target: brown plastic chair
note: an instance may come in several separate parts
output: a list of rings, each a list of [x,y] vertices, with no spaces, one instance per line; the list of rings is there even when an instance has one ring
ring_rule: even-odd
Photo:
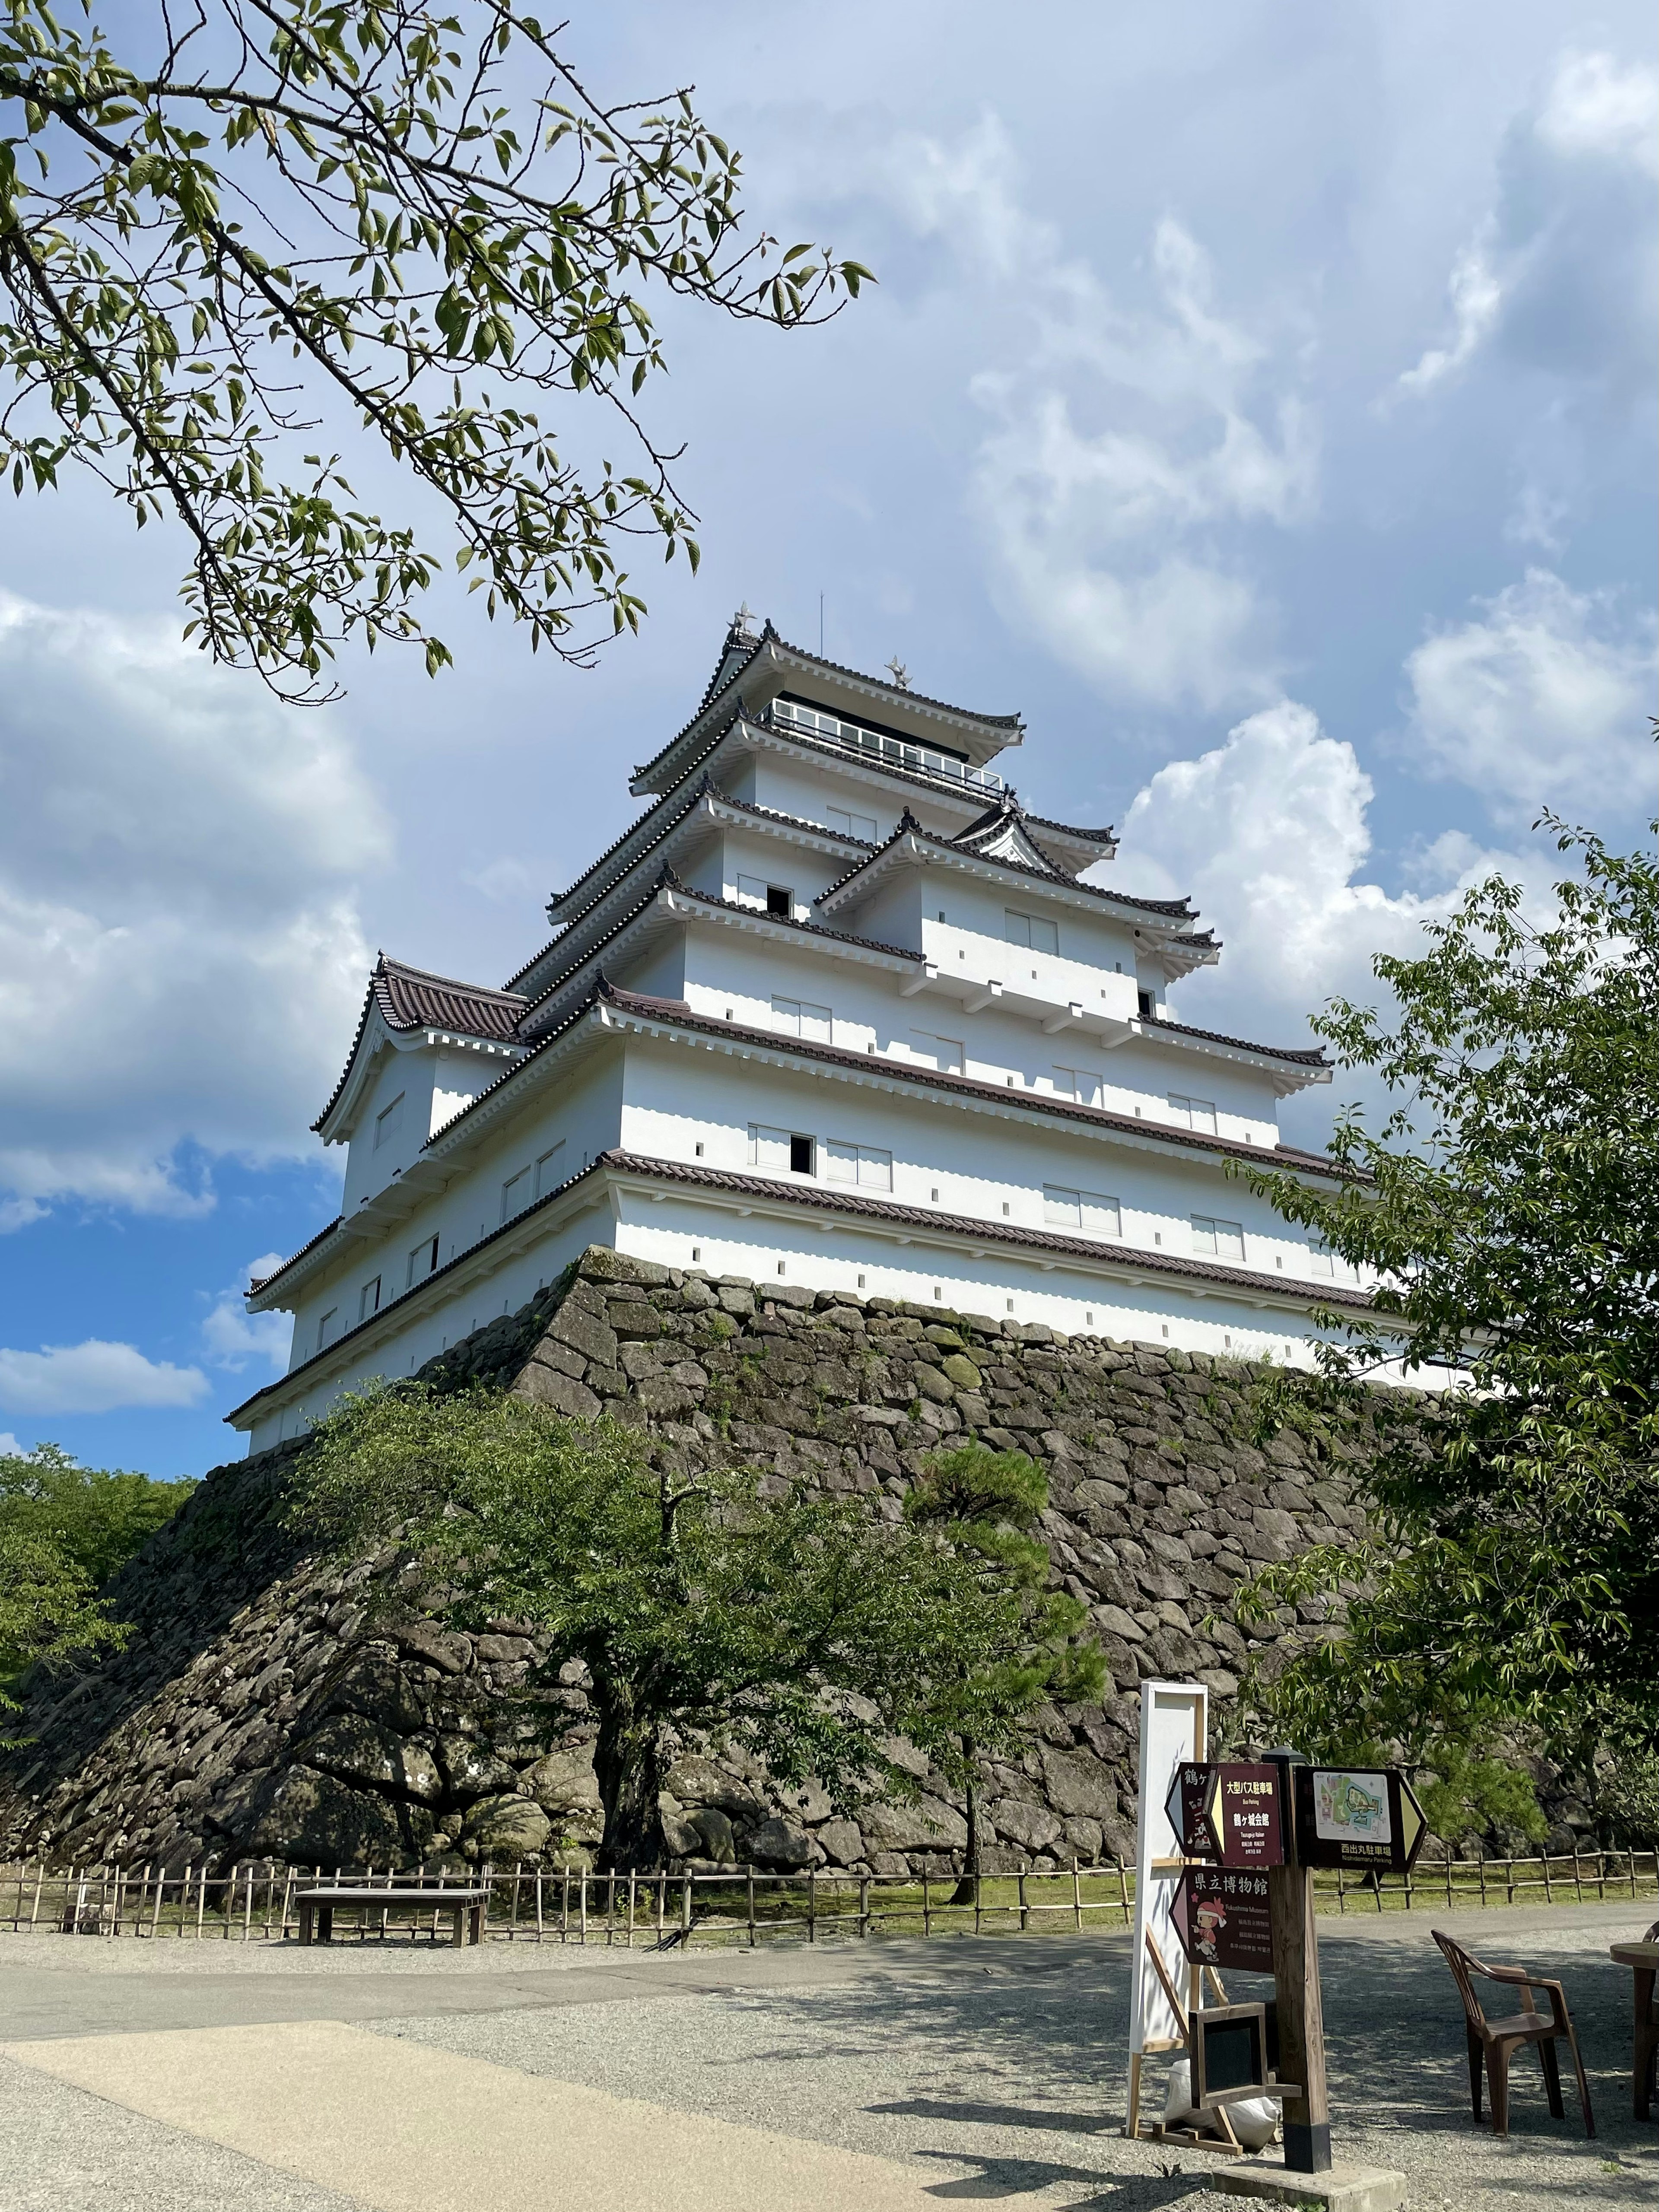
[[[1551,2115],[1565,2118],[1555,2042],[1565,2038],[1572,2056],[1587,2138],[1595,2133],[1585,2072],[1561,1982],[1534,1977],[1521,1967],[1486,1966],[1443,1931],[1431,1930],[1453,1974],[1465,2010],[1473,2112],[1478,2121],[1481,2116],[1481,2075],[1483,2062],[1489,2087],[1494,2136],[1509,2135],[1509,2061],[1513,2050],[1529,2042],[1537,2045]],[[1500,2019],[1487,2020],[1473,1985],[1476,1977],[1524,1990],[1522,2011]],[[1551,2009],[1547,2018],[1539,2013],[1532,2001],[1534,1990],[1547,1993]]]

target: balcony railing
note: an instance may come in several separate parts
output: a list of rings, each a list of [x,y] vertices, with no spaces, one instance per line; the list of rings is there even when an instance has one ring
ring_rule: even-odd
[[[950,784],[995,794],[1005,788],[1004,780],[994,771],[975,768],[960,760],[845,720],[824,712],[785,700],[776,700],[769,709],[772,726],[783,730],[794,731],[836,744],[912,773],[929,776]]]

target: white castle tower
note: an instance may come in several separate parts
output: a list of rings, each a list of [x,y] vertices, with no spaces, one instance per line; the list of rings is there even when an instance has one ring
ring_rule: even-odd
[[[994,763],[1024,740],[1021,720],[949,706],[795,648],[738,617],[696,714],[632,780],[647,811],[548,910],[555,936],[500,990],[379,962],[341,1081],[315,1127],[349,1150],[342,1214],[248,1296],[249,1309],[294,1313],[290,1370],[228,1417],[259,1449],[314,1420],[343,1387],[406,1374],[472,1329],[524,1304],[592,1243],[686,1270],[898,1300],[1243,1357],[1304,1358],[1315,1305],[1361,1302],[1361,1291],[1226,1170],[1229,1163],[1273,1163],[1327,1176],[1328,1164],[1279,1142],[1278,1100],[1330,1074],[1320,1052],[1261,1046],[1176,1021],[1170,989],[1220,950],[1186,902],[1140,899],[1080,879],[1115,856],[1115,836],[1028,815]]]

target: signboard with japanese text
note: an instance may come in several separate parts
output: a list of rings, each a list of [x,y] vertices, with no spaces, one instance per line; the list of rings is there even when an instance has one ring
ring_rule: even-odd
[[[1226,1762],[1212,1765],[1210,1794],[1205,1808],[1206,1824],[1217,1844],[1212,1856],[1228,1867],[1266,1868],[1285,1863],[1281,1778],[1276,1766],[1263,1763]]]
[[[1267,1873],[1196,1865],[1184,1870],[1175,1899],[1173,1917],[1176,1933],[1187,1958],[1193,1965],[1271,1973],[1273,1968]]]
[[[1299,1767],[1294,1770],[1297,1856],[1303,1866],[1404,1873],[1413,1864],[1426,1832],[1426,1820],[1409,1785],[1396,1770],[1349,1770]]]
[[[1207,1809],[1214,1779],[1221,1770],[1211,1762],[1183,1761],[1174,1771],[1166,1802],[1166,1816],[1185,1856],[1213,1860],[1218,1855],[1218,1841]]]

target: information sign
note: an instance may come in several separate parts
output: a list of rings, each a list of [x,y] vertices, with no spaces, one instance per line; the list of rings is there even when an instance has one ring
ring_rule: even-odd
[[[1299,1767],[1294,1770],[1297,1856],[1302,1865],[1313,1868],[1405,1872],[1414,1863],[1426,1832],[1425,1817],[1408,1784],[1396,1770],[1352,1770]]]
[[[1223,1770],[1212,1763],[1182,1760],[1172,1775],[1165,1808],[1167,1818],[1185,1856],[1213,1860],[1218,1855],[1218,1840],[1208,1809],[1215,1777]]]
[[[1192,1965],[1270,1973],[1274,1969],[1267,1873],[1211,1867],[1190,1867],[1183,1871],[1175,1898],[1173,1916],[1176,1936]]]
[[[1264,1868],[1283,1864],[1285,1857],[1281,1779],[1279,1769],[1269,1764],[1225,1762],[1210,1766],[1211,1783],[1205,1808],[1206,1827],[1216,1840],[1216,1848],[1209,1854],[1224,1866]]]

